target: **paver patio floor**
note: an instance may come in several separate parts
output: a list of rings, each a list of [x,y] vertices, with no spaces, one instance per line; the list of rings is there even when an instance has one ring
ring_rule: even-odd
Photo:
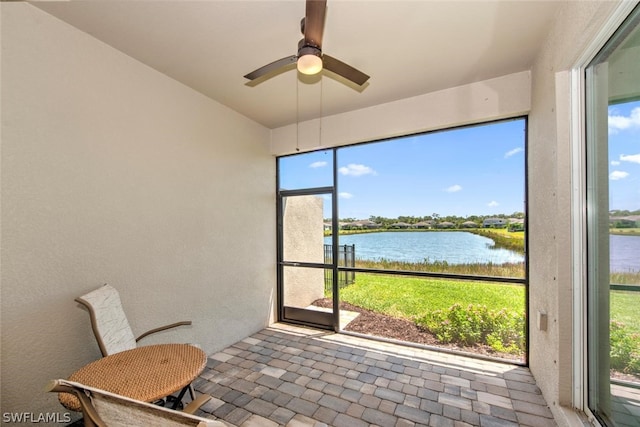
[[[198,415],[222,420],[231,425],[244,427],[259,426],[335,426],[339,427],[380,426],[556,426],[551,413],[528,368],[426,350],[384,343],[346,335],[331,333],[277,323],[209,357],[207,368],[194,383],[197,392],[211,394],[214,398],[200,409]]]

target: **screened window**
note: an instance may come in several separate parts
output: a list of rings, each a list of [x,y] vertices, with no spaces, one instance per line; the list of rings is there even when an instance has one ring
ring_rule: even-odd
[[[526,119],[520,118],[278,158],[280,213],[280,292],[287,296],[293,287],[303,294],[302,288],[320,289],[319,280],[323,280],[323,295],[307,298],[293,311],[284,301],[281,309],[282,321],[292,312],[295,321],[305,322],[305,312],[321,311],[330,313],[336,329],[439,346],[479,347],[500,358],[521,362],[526,361],[526,234],[525,189]],[[315,210],[314,220],[305,219],[302,213],[295,216],[286,204],[293,196],[310,198],[298,210]],[[318,269],[314,279],[293,282],[291,270]],[[399,335],[391,336],[378,328],[384,322],[398,322]],[[313,247],[313,257],[299,249],[295,257],[287,247],[293,240],[296,245]],[[457,318],[471,319],[473,331],[462,331],[466,326],[451,321]],[[381,323],[365,320],[364,311],[378,315]],[[293,217],[297,218],[296,238],[287,223]],[[490,321],[496,325],[491,331],[485,327]],[[320,245],[324,255],[319,262]],[[447,330],[441,326],[453,323]],[[300,232],[309,228],[314,232]],[[321,230],[322,242],[317,237]]]

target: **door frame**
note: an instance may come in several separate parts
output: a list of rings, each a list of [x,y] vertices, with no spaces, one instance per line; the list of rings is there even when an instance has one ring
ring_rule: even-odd
[[[338,218],[337,191],[335,186],[337,170],[334,166],[333,186],[300,189],[292,190],[280,190],[279,182],[277,188],[276,207],[277,229],[277,308],[278,320],[338,332],[340,327],[339,322],[338,279],[338,232],[332,232],[332,263],[322,263],[290,261],[284,259],[284,200],[288,197],[322,195],[331,195],[332,230],[339,230]],[[325,270],[330,269],[332,277],[332,297],[333,305],[331,313],[295,307],[285,307],[284,294],[285,287],[284,278],[284,268],[316,268]],[[334,165],[336,161],[337,151],[332,149]],[[279,178],[279,169],[277,174]]]

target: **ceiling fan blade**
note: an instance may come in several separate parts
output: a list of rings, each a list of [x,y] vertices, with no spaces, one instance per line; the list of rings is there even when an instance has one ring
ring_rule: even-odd
[[[323,64],[323,68],[335,73],[356,84],[362,86],[370,77],[364,73],[345,63],[326,54],[322,56]]]
[[[281,68],[294,63],[297,61],[297,55],[293,55],[278,60],[259,68],[244,76],[246,78],[250,80],[254,80],[258,78],[271,73]]]
[[[325,21],[326,7],[326,0],[306,0],[306,14],[304,22],[304,38],[306,44],[321,48]]]

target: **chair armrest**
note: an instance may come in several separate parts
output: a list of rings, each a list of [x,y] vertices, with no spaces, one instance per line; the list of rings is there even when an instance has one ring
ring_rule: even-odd
[[[80,386],[80,384],[72,383],[62,380],[52,380],[45,386],[45,391],[63,393],[69,393],[75,395],[79,400],[85,418],[85,426],[107,427],[106,423],[102,420],[96,411],[90,398]]]
[[[197,410],[203,405],[213,398],[209,395],[205,394],[200,394],[197,398],[189,403],[183,410],[183,412],[190,414],[194,414],[196,410]]]
[[[180,326],[187,326],[192,324],[192,322],[190,321],[182,321],[178,322],[167,325],[152,329],[142,334],[138,337],[136,338],[136,342],[149,335],[162,331],[174,328]]]

